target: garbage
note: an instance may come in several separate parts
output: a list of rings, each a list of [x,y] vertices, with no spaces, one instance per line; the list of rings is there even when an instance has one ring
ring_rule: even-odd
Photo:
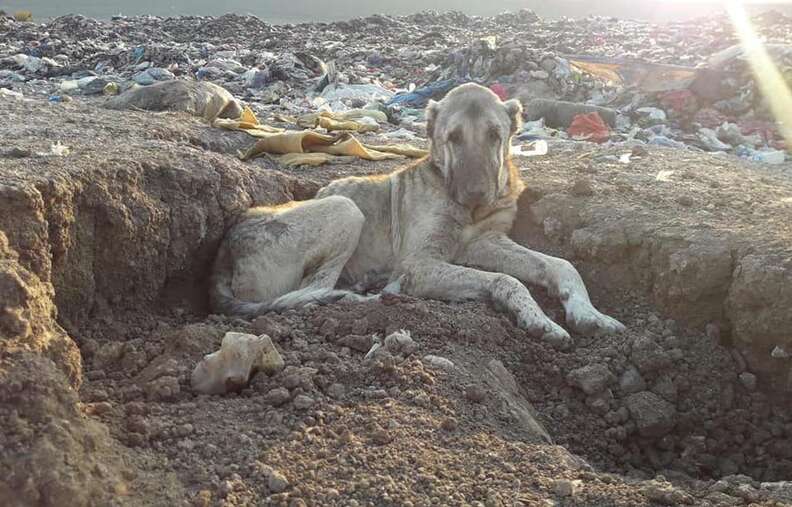
[[[543,119],[547,126],[555,128],[569,128],[576,116],[595,113],[610,126],[614,127],[616,123],[616,111],[612,109],[593,105],[556,100],[544,99],[533,99],[525,105],[525,119],[531,121]]]
[[[240,158],[244,160],[249,160],[265,154],[291,154],[322,153],[331,155],[352,156],[367,160],[381,160],[399,158],[406,156],[425,156],[427,152],[413,147],[405,148],[401,146],[366,146],[350,134],[328,135],[307,131],[289,131],[263,136]],[[315,156],[304,159],[313,161],[318,160]],[[295,160],[293,156],[288,160]]]
[[[608,140],[610,136],[610,132],[607,126],[598,112],[594,111],[589,113],[576,115],[573,119],[568,129],[568,134],[575,139],[587,140],[600,143]]]
[[[59,141],[58,141],[50,146],[50,153],[55,156],[59,156],[61,157],[70,155],[70,149],[68,146],[64,145]]]
[[[24,96],[21,92],[15,92],[15,91],[4,88],[0,88],[0,97],[16,99],[17,100],[22,100]]]
[[[705,149],[709,151],[726,151],[732,148],[732,146],[719,140],[717,134],[714,130],[706,128],[701,128],[698,132],[698,138]]]
[[[406,93],[398,94],[387,102],[386,106],[397,105],[422,108],[426,106],[430,99],[439,100],[450,90],[463,82],[456,79],[445,79],[447,80],[438,81]]]
[[[522,141],[562,139],[579,136],[568,131],[576,115],[597,112],[617,141],[637,139],[674,149],[703,148],[748,157],[746,149],[762,152],[785,149],[778,128],[750,67],[750,55],[734,43],[732,23],[723,15],[690,22],[660,24],[595,17],[546,21],[528,10],[490,17],[431,12],[401,17],[371,17],[339,22],[273,26],[254,16],[187,17],[121,16],[101,21],[70,15],[35,24],[0,18],[0,87],[31,96],[77,97],[80,101],[101,101],[115,94],[120,107],[142,107],[129,101],[134,94],[150,110],[186,110],[209,119],[238,119],[243,107],[236,99],[225,114],[217,112],[229,104],[222,100],[207,110],[205,95],[164,104],[162,98],[142,100],[137,89],[173,81],[216,85],[260,111],[300,118],[308,114],[339,113],[360,109],[382,112],[383,117],[342,118],[317,116],[311,128],[356,132],[376,129],[387,138],[410,140],[425,127],[424,107],[429,98],[440,98],[456,84],[473,80],[488,87],[502,99],[517,98],[524,103],[526,126],[516,136]],[[792,78],[792,18],[781,17],[754,26],[781,74]],[[245,34],[241,42],[232,40],[229,34]]]
[[[751,158],[751,160],[765,163],[774,165],[784,163],[786,159],[786,155],[784,151],[778,150],[762,150],[755,153]]]
[[[639,119],[639,123],[645,126],[648,126],[660,124],[666,121],[667,117],[665,111],[654,107],[642,107],[642,108],[635,109]]]
[[[517,156],[531,157],[536,156],[542,156],[547,154],[549,150],[549,146],[547,141],[541,139],[527,145],[514,145],[511,149],[511,154]]]
[[[117,83],[111,82],[106,84],[103,90],[104,95],[117,95],[120,93],[120,89]]]

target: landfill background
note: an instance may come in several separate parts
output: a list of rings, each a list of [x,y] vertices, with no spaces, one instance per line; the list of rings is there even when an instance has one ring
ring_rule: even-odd
[[[792,174],[787,147],[726,16],[658,24],[605,17],[545,19],[523,9],[490,17],[428,11],[401,17],[378,15],[339,22],[273,25],[253,16],[118,17],[103,21],[73,14],[42,23],[0,15],[0,167],[0,466],[0,505],[140,505],[474,505],[478,506],[543,505],[792,505],[792,244]],[[575,336],[575,348],[563,351],[532,339],[486,303],[446,303],[393,294],[374,302],[313,307],[246,320],[208,313],[207,279],[219,242],[236,217],[250,207],[311,198],[320,186],[340,176],[383,174],[426,154],[424,107],[459,83],[480,82],[504,99],[518,98],[526,107],[512,155],[527,183],[512,237],[523,245],[567,258],[579,268],[597,306],[627,324],[624,336]],[[279,367],[260,372],[238,391],[207,394],[190,381],[194,366],[236,340],[269,347]],[[792,17],[770,11],[751,19],[784,77],[792,71]],[[530,288],[550,317],[563,322],[563,309],[539,288]]]
[[[505,98],[520,98],[532,119],[531,98],[557,100],[607,108],[596,115],[579,106],[560,104],[569,114],[527,122],[518,140],[590,139],[599,142],[633,141],[685,149],[727,153],[772,165],[785,161],[784,143],[726,16],[660,25],[598,17],[544,21],[529,10],[489,18],[469,17],[460,13],[426,13],[397,18],[381,16],[336,23],[271,26],[258,18],[229,15],[217,18],[117,18],[106,23],[78,16],[61,17],[45,25],[15,22],[10,16],[1,19],[4,40],[0,45],[0,87],[29,96],[45,95],[53,102],[119,93],[135,84],[143,86],[170,79],[195,79],[219,84],[266,116],[275,112],[295,114],[370,106],[389,115],[385,130],[419,133],[424,120],[422,110],[429,98],[440,99],[451,87],[470,80],[486,85]],[[786,16],[770,11],[752,19],[782,73],[788,74],[790,25]],[[582,117],[572,126],[576,113],[589,113],[588,123]]]

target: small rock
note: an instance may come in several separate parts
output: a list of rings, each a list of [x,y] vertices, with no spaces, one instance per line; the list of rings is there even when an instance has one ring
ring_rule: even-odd
[[[272,470],[269,474],[268,481],[268,489],[274,493],[280,493],[286,490],[289,486],[289,482],[283,474],[276,470]]]
[[[622,374],[619,380],[619,387],[621,391],[626,394],[630,394],[642,391],[646,389],[646,384],[639,371],[633,366],[629,366]]]
[[[180,392],[180,387],[178,378],[171,376],[164,376],[147,383],[144,387],[148,399],[153,400],[170,400],[175,398]]]
[[[314,405],[314,399],[304,394],[300,394],[295,397],[293,403],[296,409],[301,410],[306,410],[310,408]]]
[[[86,405],[86,412],[98,415],[106,414],[112,411],[112,405],[108,402],[104,401],[104,402],[93,403]]]
[[[429,365],[430,367],[443,370],[448,372],[452,372],[455,370],[455,366],[453,362],[446,358],[434,355],[427,355],[423,357],[423,362]]]
[[[487,391],[480,385],[476,384],[472,384],[467,386],[465,391],[465,395],[468,400],[474,403],[481,403],[485,400],[487,396]]]
[[[670,484],[657,481],[650,481],[643,489],[644,495],[651,500],[666,505],[672,505],[689,504],[693,503],[693,499],[686,493],[676,488]]]
[[[775,359],[789,359],[790,355],[783,347],[779,346],[775,346],[771,353],[771,357]]]
[[[448,417],[450,418],[446,418],[442,421],[440,426],[443,430],[451,432],[456,430],[458,426],[456,419],[452,418]]]
[[[212,495],[211,491],[207,490],[200,490],[193,499],[193,507],[210,507],[212,504]]]
[[[390,354],[400,354],[403,356],[407,356],[417,351],[418,345],[412,338],[409,332],[410,331],[400,330],[387,336],[384,341],[384,345]]]
[[[368,353],[372,346],[372,337],[367,335],[358,335],[350,334],[338,340],[339,345],[348,347],[359,352]]]
[[[662,370],[670,366],[671,362],[669,358],[661,346],[648,336],[642,336],[635,339],[632,345],[631,356],[632,361],[643,374]]]
[[[757,380],[755,375],[751,373],[747,372],[742,372],[739,376],[740,381],[747,391],[754,391],[756,388]]]
[[[291,395],[287,389],[283,387],[279,387],[269,391],[266,395],[266,401],[270,404],[277,407],[282,405],[286,403],[291,399]]]
[[[608,385],[617,379],[606,365],[598,363],[585,366],[571,371],[567,376],[568,383],[581,389],[587,394],[591,395],[603,391]]]
[[[678,394],[677,392],[677,388],[670,376],[666,375],[661,375],[657,380],[652,387],[651,391],[671,403],[676,403]]]
[[[647,437],[659,437],[663,436],[672,430],[676,422],[676,410],[674,406],[653,393],[646,391],[632,394],[625,399],[625,404],[640,434]]]
[[[594,194],[594,189],[592,184],[590,180],[586,178],[579,178],[575,180],[571,190],[572,195],[579,196],[590,196]]]
[[[344,385],[339,383],[332,383],[327,389],[327,395],[328,395],[335,399],[340,399],[344,397],[346,393],[346,389]]]
[[[579,489],[582,484],[582,480],[576,480],[560,479],[555,481],[554,486],[554,490],[555,494],[561,497],[568,497],[575,496]]]
[[[371,432],[371,437],[373,442],[378,445],[383,445],[387,444],[392,441],[392,437],[386,429],[380,427]]]
[[[123,354],[124,348],[124,342],[109,342],[101,346],[96,352],[94,356],[94,366],[98,369],[104,369],[120,360]]]

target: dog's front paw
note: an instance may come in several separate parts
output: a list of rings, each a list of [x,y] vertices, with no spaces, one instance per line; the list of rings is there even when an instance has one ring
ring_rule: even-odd
[[[624,332],[626,328],[621,322],[596,310],[590,303],[581,301],[577,302],[570,301],[566,306],[566,320],[567,324],[575,333],[583,335],[603,336],[617,334]]]
[[[525,320],[521,319],[517,322],[521,328],[526,330],[531,336],[538,337],[558,350],[566,350],[571,349],[574,343],[570,335],[564,328],[557,324],[548,317],[539,322],[535,320]]]

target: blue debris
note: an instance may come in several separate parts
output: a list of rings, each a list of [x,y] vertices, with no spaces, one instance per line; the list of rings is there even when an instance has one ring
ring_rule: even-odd
[[[437,81],[409,92],[396,95],[391,100],[386,103],[387,106],[397,105],[411,107],[425,107],[431,99],[439,100],[454,87],[463,82],[457,79],[446,79],[448,80]]]

